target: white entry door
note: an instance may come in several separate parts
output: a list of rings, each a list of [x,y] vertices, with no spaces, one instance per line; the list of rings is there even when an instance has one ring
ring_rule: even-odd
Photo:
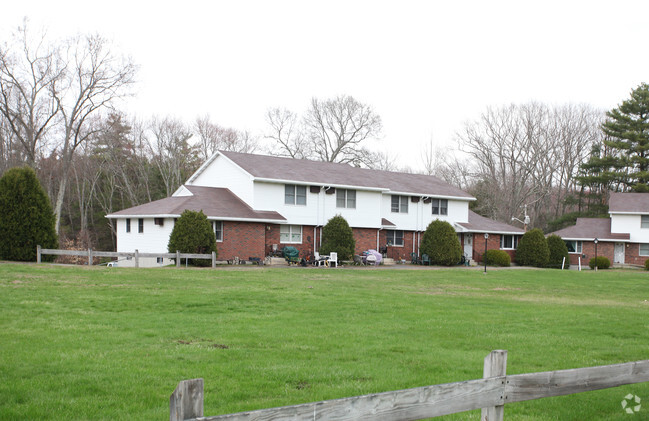
[[[624,264],[625,260],[625,244],[623,243],[615,243],[614,254],[614,263],[617,263]]]
[[[464,253],[466,257],[467,261],[468,260],[472,259],[473,255],[473,234],[469,233],[465,233],[464,236]]]

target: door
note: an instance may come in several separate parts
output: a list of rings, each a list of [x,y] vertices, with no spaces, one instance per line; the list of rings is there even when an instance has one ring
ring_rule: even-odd
[[[615,243],[614,254],[614,263],[624,264],[625,260],[625,244],[623,243]]]
[[[469,233],[465,233],[464,236],[464,253],[467,260],[471,260],[473,256],[473,234]]]

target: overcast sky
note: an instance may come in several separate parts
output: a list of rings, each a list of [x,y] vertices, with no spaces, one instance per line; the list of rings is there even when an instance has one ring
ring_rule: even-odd
[[[649,82],[648,24],[649,1],[407,1],[288,1],[282,0],[220,1],[39,1],[23,0],[2,4],[0,15],[0,35],[2,40],[28,16],[33,28],[45,26],[52,37],[96,32],[110,39],[140,66],[135,97],[122,107],[128,112],[146,118],[154,114],[173,115],[192,123],[197,115],[209,114],[215,123],[261,135],[265,128],[265,111],[278,105],[302,113],[313,97],[325,98],[346,94],[373,106],[384,122],[384,135],[379,148],[399,158],[398,164],[421,168],[420,152],[431,137],[436,145],[452,148],[457,144],[455,135],[466,121],[477,119],[486,107],[538,101],[550,104],[585,103],[607,110],[616,106],[641,82]]]

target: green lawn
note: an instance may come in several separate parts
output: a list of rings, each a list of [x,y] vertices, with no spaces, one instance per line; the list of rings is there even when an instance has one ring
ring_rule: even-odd
[[[583,367],[649,359],[649,273],[638,271],[491,270],[485,275],[480,270],[274,269],[139,269],[0,264],[0,419],[168,419],[168,398],[180,380],[198,377],[205,378],[205,416],[472,379],[482,377],[483,359],[493,349],[508,349],[508,374]],[[619,403],[628,392],[642,397],[644,406],[636,419],[649,419],[649,383],[509,405],[505,406],[505,420],[628,420]],[[479,410],[437,419],[479,420]]]

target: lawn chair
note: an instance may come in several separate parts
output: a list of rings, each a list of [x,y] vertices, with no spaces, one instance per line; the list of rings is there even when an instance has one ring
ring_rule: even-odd
[[[421,260],[421,264],[424,265],[429,265],[431,264],[429,256],[426,254],[422,254]]]
[[[313,264],[316,266],[325,266],[328,259],[328,256],[322,256],[318,253],[320,252],[314,252],[314,259]]]
[[[417,254],[417,253],[412,252],[414,253],[409,254],[411,255],[411,264],[420,264],[422,263],[421,260]]]
[[[329,258],[326,262],[327,266],[331,267],[332,265],[333,264],[336,268],[338,265],[337,256],[337,252],[331,252],[329,256]]]
[[[353,261],[354,265],[365,265],[364,261],[363,263],[363,258],[359,255],[354,255],[353,257]]]

